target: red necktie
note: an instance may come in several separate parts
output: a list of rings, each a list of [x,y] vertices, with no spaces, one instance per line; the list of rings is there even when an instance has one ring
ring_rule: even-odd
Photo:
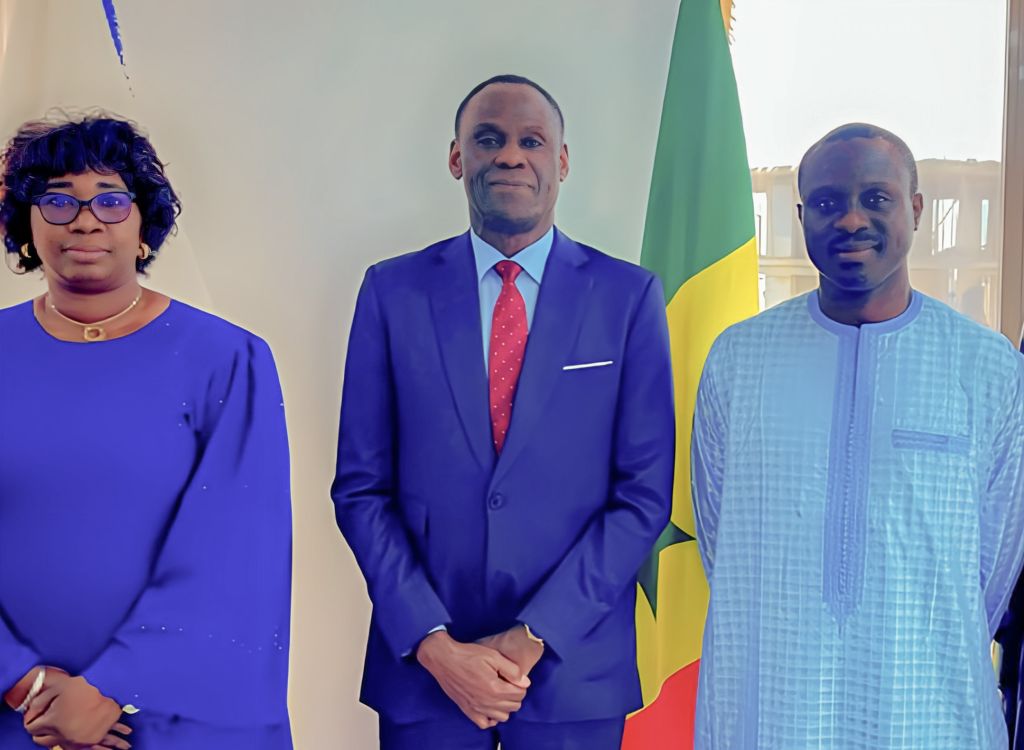
[[[503,284],[493,312],[489,352],[489,376],[490,408],[493,438],[496,451],[500,454],[508,431],[516,388],[523,362],[528,330],[525,303],[514,282],[523,268],[513,261],[505,260],[497,263],[494,268],[502,278]]]

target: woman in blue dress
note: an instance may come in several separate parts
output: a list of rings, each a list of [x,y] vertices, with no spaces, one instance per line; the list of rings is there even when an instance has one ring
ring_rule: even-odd
[[[8,264],[20,272],[41,271],[47,283],[44,295],[0,312],[0,631],[0,749],[137,747],[143,750],[286,750],[292,747],[286,703],[291,555],[289,472],[283,402],[272,354],[263,340],[230,323],[141,286],[139,280],[174,227],[181,205],[152,146],[131,122],[92,117],[26,123],[2,153],[3,187],[0,220]]]

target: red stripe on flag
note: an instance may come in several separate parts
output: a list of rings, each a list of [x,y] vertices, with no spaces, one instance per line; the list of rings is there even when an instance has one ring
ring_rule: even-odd
[[[695,705],[698,686],[699,660],[673,674],[664,682],[658,698],[651,704],[627,720],[621,750],[692,750],[693,744]]]

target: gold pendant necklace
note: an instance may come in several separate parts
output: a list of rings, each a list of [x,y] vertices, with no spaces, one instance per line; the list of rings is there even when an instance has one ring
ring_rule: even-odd
[[[50,309],[57,315],[64,320],[82,328],[83,339],[87,342],[93,342],[106,340],[107,336],[103,326],[117,319],[131,311],[141,300],[142,292],[141,288],[133,301],[123,310],[114,315],[102,320],[91,323],[84,323],[68,317],[59,311],[47,294],[46,301]]]

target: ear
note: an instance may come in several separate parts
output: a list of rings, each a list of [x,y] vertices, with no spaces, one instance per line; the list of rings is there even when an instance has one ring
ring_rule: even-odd
[[[460,180],[463,175],[463,171],[461,155],[461,150],[457,139],[453,139],[450,144],[448,164],[450,172],[456,180]]]
[[[912,203],[914,219],[914,230],[917,231],[923,210],[923,197],[921,193],[916,193],[912,198]]]
[[[561,149],[559,157],[560,173],[560,181],[564,181],[567,177],[569,172],[569,153],[567,144],[563,143]]]

